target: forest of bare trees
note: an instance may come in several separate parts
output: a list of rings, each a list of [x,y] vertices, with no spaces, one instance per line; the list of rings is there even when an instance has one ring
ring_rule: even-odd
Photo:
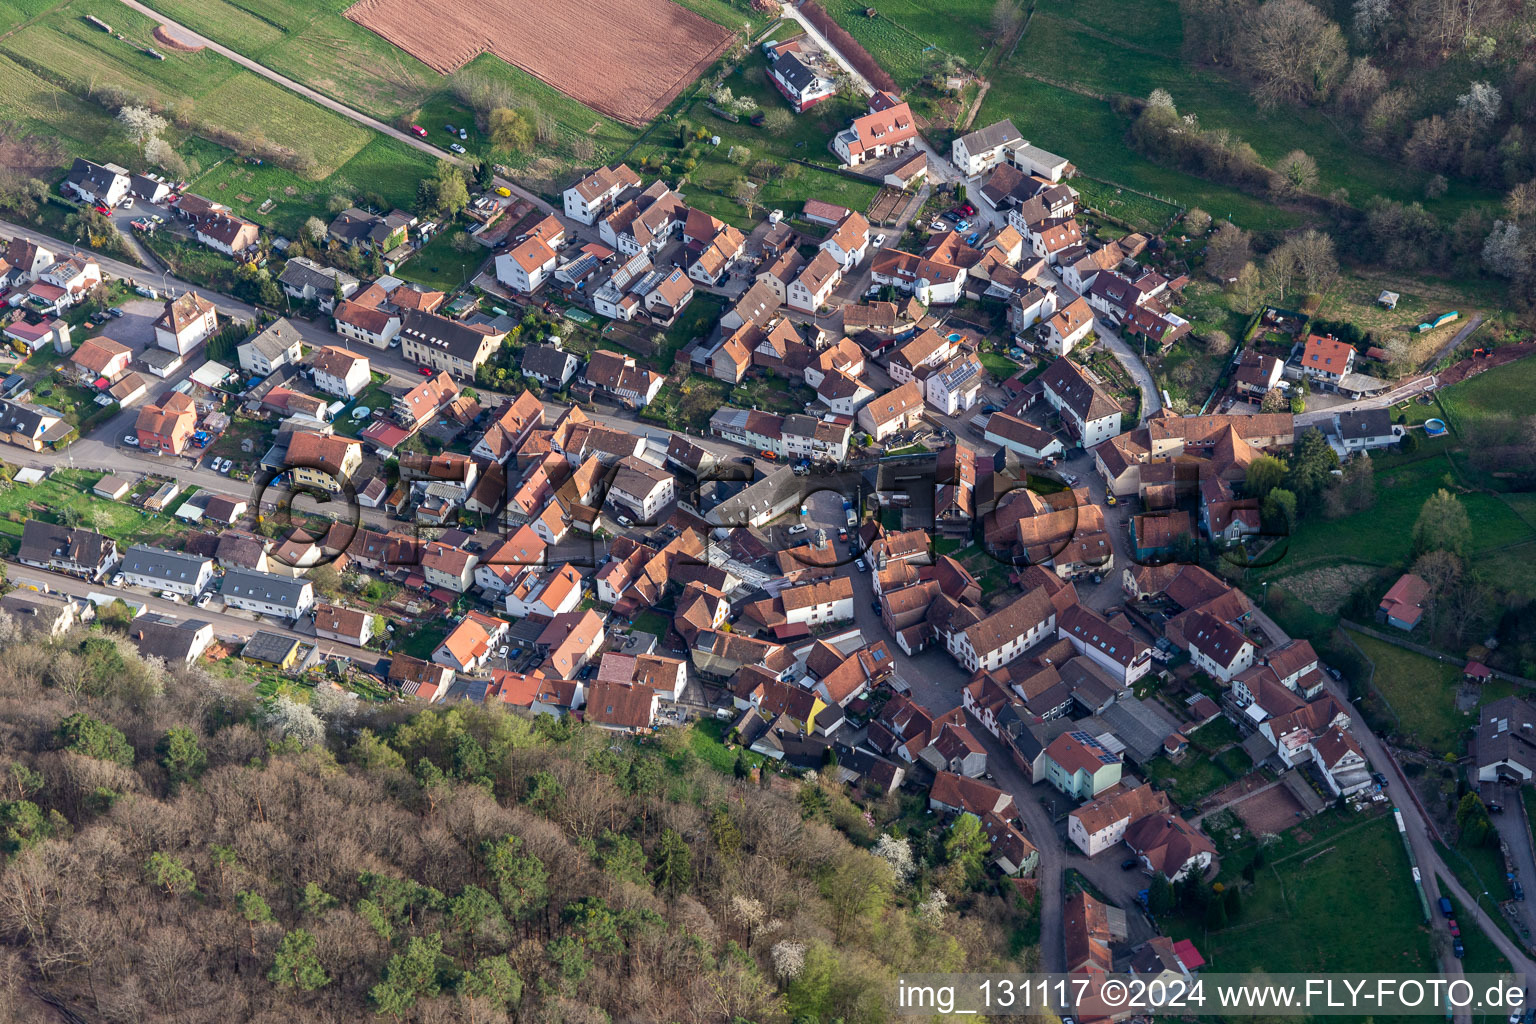
[[[822,779],[764,789],[749,770],[723,774],[691,753],[681,729],[640,745],[596,731],[469,705],[414,712],[400,705],[367,706],[328,686],[261,701],[245,681],[143,660],[126,640],[99,629],[50,640],[26,637],[0,616],[0,1019],[10,1022],[57,1021],[56,1004],[92,1022],[519,1022],[885,1020],[893,977],[901,970],[1023,969],[1033,962],[1027,910],[986,880],[974,834],[933,838],[920,798],[860,797]]]

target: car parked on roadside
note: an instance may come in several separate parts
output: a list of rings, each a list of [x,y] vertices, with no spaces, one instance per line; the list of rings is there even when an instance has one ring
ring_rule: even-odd
[[[139,447],[139,439],[134,435],[125,435],[123,439],[123,444],[132,447]]]
[[[420,137],[424,138],[428,136],[428,131],[420,125],[412,124],[410,127],[410,131]]]
[[[449,149],[457,154],[464,154],[466,151],[465,147],[456,142],[454,143],[450,143]]]

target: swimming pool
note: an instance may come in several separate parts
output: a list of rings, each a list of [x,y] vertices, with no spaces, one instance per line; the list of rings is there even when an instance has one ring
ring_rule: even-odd
[[[1425,420],[1423,425],[1427,436],[1436,437],[1444,435],[1447,430],[1446,424],[1440,418],[1432,418]]]

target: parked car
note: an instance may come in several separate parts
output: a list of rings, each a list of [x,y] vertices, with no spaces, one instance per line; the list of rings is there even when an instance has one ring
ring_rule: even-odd
[[[506,659],[509,653],[509,646],[503,646],[498,649],[497,657],[504,660]]]
[[[1524,901],[1524,895],[1523,888],[1518,880],[1511,877],[1508,881],[1513,898],[1517,901]]]
[[[865,561],[862,557],[855,560],[855,566],[858,571],[862,573],[867,572],[868,568]]]
[[[180,603],[181,599],[180,595],[169,591],[162,591],[159,595],[162,599],[174,602]]]
[[[125,311],[118,307],[113,307],[106,311],[111,318],[120,318],[125,315]]]
[[[124,209],[133,209],[135,205],[134,197],[130,196],[123,199],[119,205]]]
[[[424,377],[430,377],[434,376],[435,372],[431,367],[422,366],[419,367],[417,372]]]
[[[627,528],[634,526],[632,519],[631,521],[627,516],[620,515],[616,517],[617,523],[621,526]]]
[[[497,186],[494,190],[495,194],[501,197],[506,198],[511,197],[511,190],[504,186]]]
[[[1443,896],[1438,899],[1438,907],[1443,915],[1447,918],[1451,917],[1453,913],[1453,907],[1449,898]]]
[[[96,212],[100,213],[104,216],[110,216],[112,212],[110,208],[98,203],[94,208]]]
[[[132,447],[139,447],[139,441],[135,435],[125,435],[123,439],[123,444]]]
[[[1462,959],[1465,953],[1463,942],[1459,937],[1453,940],[1453,955],[1458,959]]]
[[[232,471],[233,465],[232,459],[228,458],[224,458],[219,469],[219,473],[226,475]]]
[[[1452,917],[1447,919],[1447,926],[1450,933],[1453,937],[1459,937],[1461,933],[1459,926],[1454,917]]]
[[[776,453],[766,450],[760,450],[759,456],[771,461],[776,461],[778,457]]]
[[[445,124],[444,129],[448,134],[453,135],[457,134],[457,130],[455,126],[451,124]]]
[[[959,208],[962,213],[968,216],[972,216],[976,214],[977,210],[975,206],[970,202],[966,200]]]
[[[420,137],[426,138],[428,134],[426,129],[419,125],[414,124],[410,126],[410,131]]]
[[[118,573],[113,576],[110,585],[114,587],[120,587],[124,585],[124,574]]]
[[[963,218],[955,223],[955,230],[958,232],[967,230],[972,226],[970,221]]]
[[[1132,857],[1134,858],[1128,858],[1122,862],[1121,867],[1122,871],[1128,871],[1137,867],[1139,863],[1139,859]]]
[[[466,151],[465,147],[456,142],[454,143],[450,143],[450,150],[457,154],[464,154]]]
[[[467,140],[467,129],[461,127],[458,132],[458,136],[460,140]]]
[[[787,532],[789,536],[796,536],[808,532],[809,527],[803,524],[797,524],[789,528]]]
[[[204,593],[198,597],[194,603],[198,608],[206,608],[212,599],[212,593]]]
[[[886,244],[887,236],[883,233],[876,235],[873,240],[873,245],[877,248],[882,247]]]

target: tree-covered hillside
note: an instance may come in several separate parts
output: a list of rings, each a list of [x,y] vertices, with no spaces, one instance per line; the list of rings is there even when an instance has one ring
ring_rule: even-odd
[[[1028,913],[1012,889],[987,880],[973,835],[933,833],[916,798],[863,797],[819,779],[762,785],[752,770],[724,774],[691,752],[685,729],[642,744],[546,718],[534,723],[494,708],[370,706],[325,689],[263,701],[245,684],[143,660],[125,638],[97,629],[48,640],[25,636],[0,616],[0,1019],[19,1022],[328,1022],[879,1021],[889,1017],[892,981],[900,970],[1023,969],[1034,960]]]

